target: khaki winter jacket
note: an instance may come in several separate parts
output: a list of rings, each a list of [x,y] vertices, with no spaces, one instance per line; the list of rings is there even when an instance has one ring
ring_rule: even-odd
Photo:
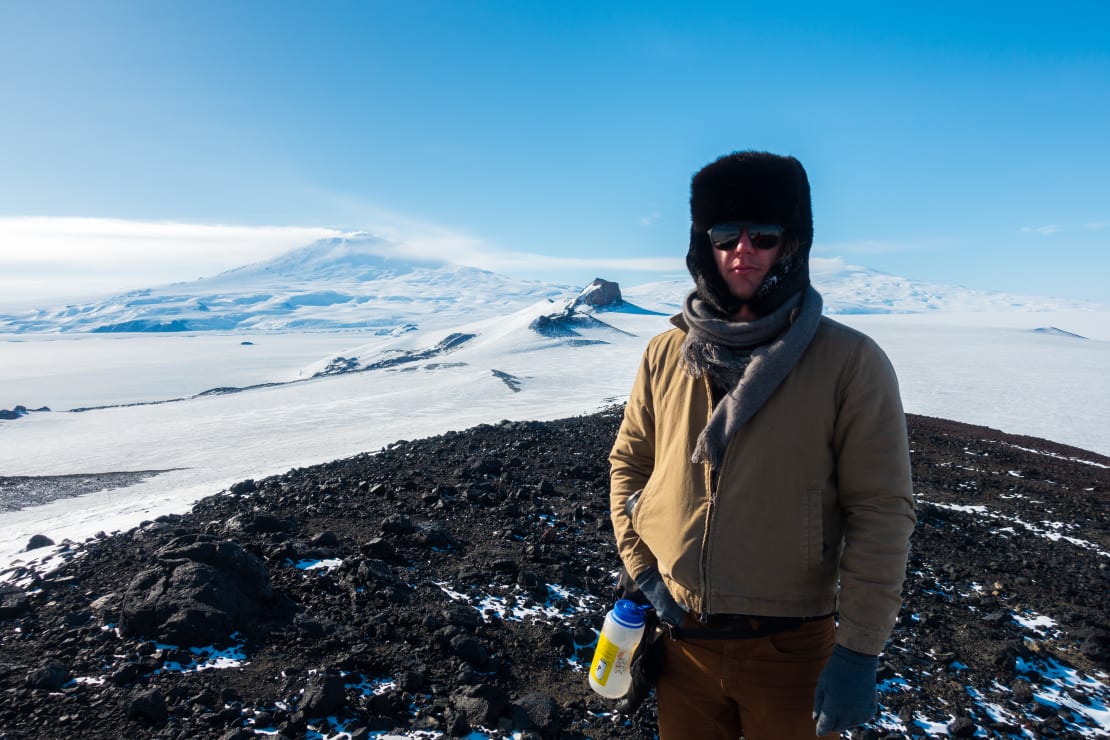
[[[711,399],[707,379],[690,377],[679,362],[685,332],[677,328],[653,338],[645,351],[611,455],[611,512],[620,556],[633,577],[655,565],[676,601],[696,614],[741,614],[771,616],[817,616],[839,610],[838,643],[872,656],[882,651],[899,611],[910,535],[915,522],[906,426],[895,374],[883,351],[866,335],[822,317],[817,333],[796,367],[753,418],[729,442],[713,492],[709,465],[690,462],[696,439],[711,417]]]

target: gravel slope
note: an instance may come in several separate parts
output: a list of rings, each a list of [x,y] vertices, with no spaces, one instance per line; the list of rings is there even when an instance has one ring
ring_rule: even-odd
[[[42,737],[249,737],[262,730],[288,737],[373,736],[390,731],[415,737],[464,736],[473,731],[497,737],[639,738],[653,736],[653,701],[626,720],[588,689],[582,670],[611,597],[617,561],[608,517],[606,457],[619,421],[619,408],[594,415],[551,422],[508,422],[391,446],[387,450],[237,485],[202,501],[187,515],[161,518],[125,533],[60,547],[61,566],[51,571],[19,566],[0,578],[0,739]],[[1058,444],[916,415],[909,419],[919,517],[902,615],[881,667],[883,714],[855,737],[1107,737],[1110,715],[1107,592],[1110,585],[1110,459]],[[168,617],[167,586],[226,563],[238,588],[232,607],[216,613],[208,582],[197,605]]]

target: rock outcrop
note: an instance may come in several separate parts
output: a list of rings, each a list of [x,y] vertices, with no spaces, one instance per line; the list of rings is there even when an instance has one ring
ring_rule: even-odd
[[[575,299],[573,303],[574,306],[585,305],[601,308],[618,307],[623,304],[623,300],[618,283],[605,280],[601,278],[595,278],[591,283],[587,285]]]
[[[142,637],[176,645],[195,646],[228,642],[231,635],[251,627],[275,608],[269,573],[263,561],[235,542],[219,540],[212,535],[190,534],[174,539],[156,551],[151,565],[134,576],[124,590],[122,597],[120,629],[125,636]]]
[[[13,420],[18,419],[31,413],[40,412],[48,412],[52,409],[48,407],[42,407],[34,409],[29,409],[23,405],[17,405],[12,409],[0,409],[0,420]]]

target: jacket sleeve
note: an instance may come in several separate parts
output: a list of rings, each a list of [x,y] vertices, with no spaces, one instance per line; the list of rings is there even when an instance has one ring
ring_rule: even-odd
[[[629,574],[636,577],[656,564],[656,558],[633,529],[629,507],[630,499],[642,491],[655,467],[655,419],[651,378],[650,345],[644,354],[625,409],[621,426],[609,457],[611,467],[610,514],[615,534],[617,550]]]
[[[841,562],[838,642],[851,650],[872,655],[880,654],[894,625],[900,606],[910,537],[916,521],[914,509],[907,429],[895,372],[885,354],[871,339],[864,339],[842,376],[834,441],[837,458],[837,480],[841,506],[845,517],[845,534]]]

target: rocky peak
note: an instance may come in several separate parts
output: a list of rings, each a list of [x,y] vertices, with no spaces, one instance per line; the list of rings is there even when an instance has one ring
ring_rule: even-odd
[[[614,307],[622,305],[623,301],[618,283],[608,281],[600,278],[596,278],[587,285],[574,300],[572,308],[582,305],[588,305],[599,308],[604,307]]]

